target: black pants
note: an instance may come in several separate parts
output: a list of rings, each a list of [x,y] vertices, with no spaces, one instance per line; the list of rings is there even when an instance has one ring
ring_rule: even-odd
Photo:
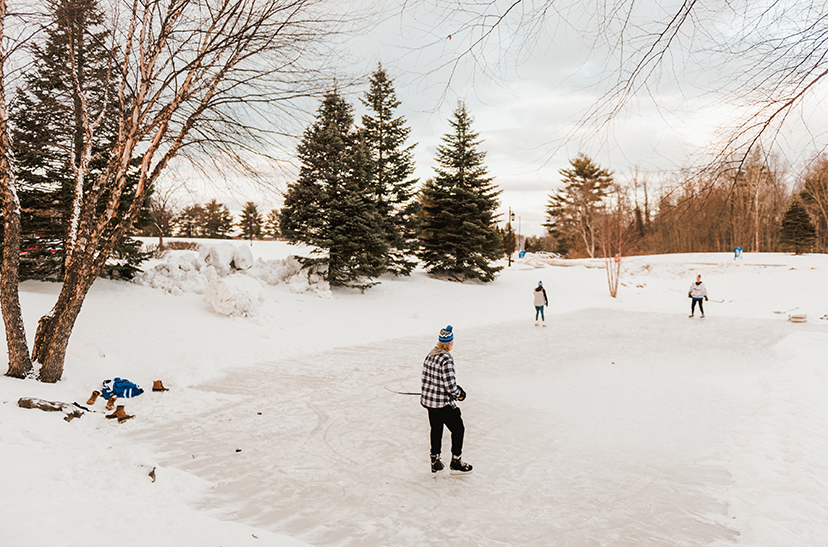
[[[703,304],[703,298],[692,298],[691,309],[691,314],[694,314],[695,310],[696,303],[698,303],[701,314],[704,315]]]
[[[443,430],[444,425],[448,428],[451,433],[451,453],[456,456],[460,456],[462,452],[464,433],[464,426],[460,409],[447,406],[437,409],[427,408],[428,412],[430,427],[431,454],[437,455],[441,453]]]

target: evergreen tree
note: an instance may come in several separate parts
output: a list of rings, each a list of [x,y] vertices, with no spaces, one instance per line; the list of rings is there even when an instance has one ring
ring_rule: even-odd
[[[486,282],[492,281],[500,268],[490,264],[501,255],[501,241],[496,224],[495,211],[498,206],[500,190],[493,184],[483,163],[485,152],[478,151],[478,134],[471,129],[472,120],[463,103],[459,104],[450,123],[454,130],[442,137],[443,144],[438,147],[436,159],[439,165],[436,169],[436,177],[426,182],[421,197],[423,225],[420,237],[421,248],[418,254],[429,273],[449,276],[457,280],[476,279]]]
[[[279,210],[273,209],[269,211],[264,223],[264,234],[276,239],[280,237],[281,233],[279,228],[280,216]]]
[[[205,216],[206,214],[204,208],[199,204],[185,207],[175,220],[176,235],[180,237],[197,238],[204,237]]]
[[[261,238],[262,228],[262,218],[255,203],[251,202],[247,202],[244,207],[240,215],[238,226],[241,231],[242,238],[251,241]]]
[[[223,204],[219,203],[214,199],[205,204],[204,209],[204,223],[202,227],[203,236],[207,238],[218,239],[230,239],[233,227],[233,219],[231,214],[227,207]]]
[[[382,216],[377,211],[375,196],[370,187],[370,163],[368,149],[353,125],[352,107],[334,91],[327,94],[318,110],[316,120],[305,132],[297,151],[301,164],[298,180],[289,185],[280,215],[280,230],[287,241],[307,244],[317,248],[317,257],[304,260],[305,265],[322,265],[327,279],[332,286],[346,286],[364,289],[377,283],[370,280],[384,273],[387,248]]]
[[[812,222],[808,213],[799,197],[794,197],[781,222],[780,243],[784,246],[791,248],[798,254],[811,250],[816,239],[816,229]]]
[[[594,257],[597,243],[597,222],[601,206],[613,182],[612,173],[595,164],[590,158],[582,154],[578,154],[575,159],[570,161],[571,168],[559,170],[564,186],[551,196],[547,205],[547,221],[544,225],[547,229],[559,242],[558,252],[562,254],[569,252],[573,248],[579,248],[586,252],[590,257]]]
[[[410,132],[404,117],[394,115],[399,104],[393,85],[380,64],[370,79],[370,87],[361,103],[372,111],[362,117],[363,132],[370,159],[370,183],[374,193],[378,212],[383,219],[388,249],[385,259],[387,269],[395,275],[409,275],[416,264],[413,256],[418,247],[418,224],[416,215],[418,208],[415,189],[418,180],[410,177],[414,173],[413,151],[414,145],[404,146]]]
[[[20,271],[21,278],[63,279],[64,242],[68,239],[75,179],[72,165],[79,165],[80,152],[87,143],[81,116],[80,101],[71,72],[70,51],[73,56],[78,76],[78,85],[86,96],[91,118],[97,118],[103,112],[102,123],[95,132],[88,181],[94,180],[107,160],[107,153],[117,135],[117,105],[113,99],[117,94],[117,70],[109,71],[108,31],[103,30],[103,16],[96,0],[59,0],[51,3],[52,24],[47,27],[45,43],[31,47],[34,69],[26,73],[11,106],[10,111],[22,213],[22,249],[27,251],[21,256]],[[149,254],[140,252],[141,243],[126,236],[119,242],[101,276],[132,278]],[[148,202],[134,227],[138,228],[149,220]],[[134,191],[136,178],[131,176],[127,182],[127,194]],[[118,213],[125,214],[125,207]]]

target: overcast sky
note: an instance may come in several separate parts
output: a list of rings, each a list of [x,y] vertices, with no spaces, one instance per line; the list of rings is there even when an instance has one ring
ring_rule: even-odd
[[[509,207],[520,220],[522,234],[542,235],[547,197],[560,183],[559,171],[580,151],[616,174],[616,179],[627,180],[636,172],[654,185],[682,167],[697,162],[722,139],[718,131],[751,105],[731,101],[734,90],[744,83],[734,76],[747,59],[719,57],[716,48],[698,48],[710,35],[739,42],[738,13],[693,12],[704,33],[688,30],[677,35],[666,57],[613,121],[600,127],[595,117],[582,124],[585,115],[618,78],[619,57],[628,56],[643,42],[628,41],[623,51],[594,32],[602,18],[581,1],[558,1],[544,19],[530,17],[528,10],[544,0],[520,2],[492,35],[457,64],[452,62],[480,36],[480,27],[463,26],[481,13],[450,16],[449,10],[456,3],[436,1],[408,4],[404,11],[393,3],[386,7],[382,22],[344,44],[342,75],[370,74],[380,61],[393,81],[401,104],[397,112],[405,117],[412,130],[410,142],[415,144],[416,175],[422,181],[434,175],[435,152],[458,100],[464,101],[482,141],[488,170],[502,190],[502,221]],[[811,101],[792,113],[787,122],[790,131],[777,135],[776,146],[786,162],[799,167],[825,146],[826,110],[822,94],[815,92]],[[668,20],[682,2],[654,1],[636,3],[639,9],[629,21],[641,31],[652,29],[647,22]],[[357,122],[364,111],[358,100],[368,86],[353,89],[348,97],[354,106]],[[494,0],[486,13],[500,13],[514,2]],[[785,14],[785,2],[766,0]]]

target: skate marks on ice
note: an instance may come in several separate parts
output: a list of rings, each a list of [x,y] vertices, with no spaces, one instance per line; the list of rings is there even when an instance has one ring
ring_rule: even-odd
[[[156,445],[159,464],[185,470],[216,484],[200,505],[216,517],[289,534],[315,545],[394,546],[442,544],[461,546],[514,545],[706,545],[718,540],[732,542],[739,536],[723,500],[731,478],[722,457],[724,441],[741,423],[737,402],[718,397],[707,378],[735,349],[732,334],[688,332],[686,318],[590,310],[548,318],[543,330],[519,321],[459,332],[455,349],[458,379],[470,396],[461,405],[467,427],[464,458],[476,467],[472,476],[432,478],[428,467],[428,421],[417,397],[392,394],[385,386],[402,391],[418,388],[421,362],[434,340],[404,338],[376,345],[341,349],[255,367],[181,395],[184,409],[187,397],[217,401],[210,412],[181,413],[179,421],[136,433]],[[741,331],[753,367],[760,366],[773,337],[759,327]],[[687,397],[676,397],[675,382],[699,384]],[[449,435],[445,434],[443,453],[449,453]]]

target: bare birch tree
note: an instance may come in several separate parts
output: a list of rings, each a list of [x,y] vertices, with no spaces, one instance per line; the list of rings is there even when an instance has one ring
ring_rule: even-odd
[[[315,92],[324,40],[338,30],[345,18],[338,16],[338,4],[321,0],[127,0],[113,16],[111,70],[119,79],[117,96],[106,97],[118,105],[118,136],[111,150],[107,151],[105,168],[88,181],[91,148],[85,147],[75,163],[75,195],[62,289],[52,310],[39,320],[31,356],[42,382],[57,382],[62,376],[67,345],[85,297],[116,244],[132,224],[149,192],[171,161],[188,151],[190,155],[210,149],[213,163],[232,163],[247,168],[245,154],[266,148],[267,127],[256,126],[253,121],[285,114],[286,102]],[[3,214],[11,229],[5,232],[10,244],[4,247],[4,283],[11,287],[3,293],[4,321],[22,334],[22,324],[13,273],[15,199],[13,180],[3,176]],[[80,115],[88,143],[100,122],[100,105],[89,105],[75,75],[76,91],[80,97]],[[27,351],[11,352],[11,343],[20,341],[20,336],[10,337],[10,375],[21,377],[31,372]],[[138,177],[135,191],[129,194],[124,191],[128,175]],[[124,214],[116,215],[119,206],[128,205]]]
[[[32,366],[27,343],[18,290],[18,273],[21,229],[21,212],[14,172],[14,160],[11,142],[5,87],[6,65],[7,57],[5,27],[7,12],[6,0],[0,0],[0,204],[3,214],[3,233],[2,264],[0,264],[0,305],[4,322],[10,364],[8,374],[17,377],[23,377],[31,370]]]
[[[612,203],[607,204],[598,214],[596,221],[596,237],[600,251],[604,261],[610,295],[615,299],[620,281],[621,265],[623,258],[632,254],[637,250],[637,245],[641,237],[641,233],[635,222],[635,209],[632,204],[629,195],[632,188],[622,188],[615,184],[612,193]]]

